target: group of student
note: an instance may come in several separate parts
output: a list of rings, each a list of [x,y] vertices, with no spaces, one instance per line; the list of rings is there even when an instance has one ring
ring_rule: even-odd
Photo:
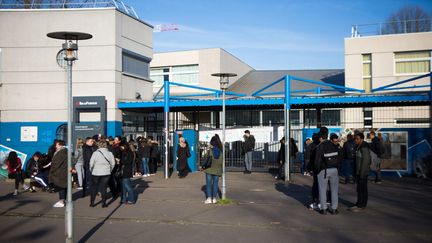
[[[360,212],[366,208],[368,200],[368,192],[367,183],[371,170],[371,164],[375,164],[376,183],[381,183],[379,155],[381,155],[381,151],[379,139],[375,137],[375,132],[371,131],[372,144],[367,143],[362,132],[357,131],[352,135],[348,135],[343,147],[340,146],[337,134],[331,134],[329,139],[329,132],[326,127],[322,127],[319,132],[312,135],[312,142],[306,148],[306,170],[313,176],[312,197],[312,202],[309,209],[318,210],[322,214],[338,214],[338,197],[340,176],[344,176],[344,183],[357,183],[357,200],[356,205],[348,209],[354,212]],[[330,208],[328,208],[328,198],[330,202]]]
[[[158,143],[151,138],[146,138],[138,137],[136,142],[132,140],[127,142],[125,138],[118,137],[112,138],[107,138],[103,136],[94,136],[84,139],[78,138],[76,144],[73,154],[72,166],[71,171],[78,190],[82,190],[82,196],[84,197],[90,194],[90,207],[96,207],[95,201],[97,193],[100,192],[102,199],[101,201],[102,207],[107,207],[107,188],[109,187],[111,196],[113,201],[121,196],[120,203],[129,204],[135,204],[135,197],[132,186],[131,178],[137,176],[147,177],[156,173],[159,153]],[[59,192],[59,201],[54,204],[54,207],[64,207],[65,203],[67,188],[67,149],[64,141],[56,139],[45,155],[38,151],[30,158],[24,171],[22,169],[22,163],[16,152],[13,151],[9,153],[7,160],[9,178],[15,179],[15,190],[13,195],[18,195],[18,188],[20,183],[23,184],[23,191],[36,191],[35,185],[42,187],[42,191],[55,192]],[[31,183],[30,187],[24,184],[24,179],[25,175],[31,178]]]

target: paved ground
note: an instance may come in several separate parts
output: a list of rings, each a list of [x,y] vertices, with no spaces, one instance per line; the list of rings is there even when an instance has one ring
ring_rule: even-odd
[[[184,179],[175,178],[164,180],[161,174],[148,178],[135,180],[135,190],[138,194],[137,204],[119,206],[118,199],[107,208],[89,208],[89,198],[80,198],[80,192],[74,190],[75,202],[75,225],[74,238],[75,242],[432,242],[432,181],[409,178],[388,179],[381,185],[369,184],[370,198],[368,210],[360,213],[353,213],[346,210],[355,200],[355,185],[341,185],[340,194],[339,216],[321,215],[316,212],[308,210],[305,206],[309,201],[311,178],[300,175],[295,175],[292,183],[288,185],[275,181],[269,173],[255,173],[248,175],[232,172],[227,175],[228,197],[236,202],[231,205],[203,205],[204,193],[204,177],[202,173],[195,173]],[[64,209],[52,208],[52,204],[57,201],[57,195],[42,192],[24,193],[14,198],[10,193],[14,184],[10,182],[0,182],[0,242],[64,242]]]

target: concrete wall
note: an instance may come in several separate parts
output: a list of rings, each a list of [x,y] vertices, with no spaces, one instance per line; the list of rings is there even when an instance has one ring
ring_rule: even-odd
[[[424,32],[422,33],[416,33],[374,36],[350,38],[345,38],[345,85],[349,87],[363,89],[362,66],[362,54],[372,54],[372,87],[375,88],[407,79],[414,75],[395,74],[395,66],[394,53],[397,52],[411,51],[432,50],[432,32]],[[425,78],[401,86],[421,85],[429,84],[429,79]]]
[[[50,144],[55,137],[56,128],[67,121],[67,80],[66,71],[58,66],[56,62],[56,55],[64,41],[47,38],[46,33],[57,31],[71,31],[86,32],[93,35],[92,39],[79,42],[78,58],[73,67],[73,96],[105,96],[107,103],[107,129],[109,135],[115,135],[121,132],[122,113],[117,107],[118,100],[135,99],[135,93],[140,92],[143,99],[150,99],[152,81],[140,78],[136,78],[122,74],[122,49],[126,49],[142,56],[152,58],[153,49],[152,26],[128,16],[112,8],[101,9],[61,9],[25,10],[0,10],[0,83],[0,143],[13,148],[28,147],[38,148]],[[35,143],[19,143],[20,128],[23,124],[33,126],[38,126],[39,141]]]
[[[151,63],[151,67],[162,67],[197,64],[199,65],[199,82],[198,86],[215,89],[219,89],[219,78],[210,75],[214,73],[227,72],[235,73],[239,76],[230,79],[230,84],[236,81],[241,77],[248,72],[254,69],[223,49],[219,48],[213,48],[211,49],[202,49],[198,50],[182,51],[159,53],[154,53],[154,58]],[[171,94],[192,93],[198,93],[199,91],[191,89],[172,86],[171,90]],[[153,86],[153,92],[157,92],[161,86]]]

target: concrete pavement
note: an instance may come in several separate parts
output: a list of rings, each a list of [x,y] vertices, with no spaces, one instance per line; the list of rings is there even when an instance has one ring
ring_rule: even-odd
[[[118,205],[119,200],[112,202],[108,208],[89,208],[89,198],[80,198],[80,191],[74,190],[75,219],[74,242],[317,242],[432,242],[432,236],[432,181],[409,178],[393,178],[385,180],[382,185],[369,184],[370,191],[368,209],[360,213],[353,213],[345,210],[356,201],[355,185],[340,185],[340,193],[339,215],[321,215],[317,212],[308,210],[306,206],[310,201],[310,185],[313,178],[296,174],[291,184],[286,185],[280,181],[275,181],[270,173],[254,173],[250,175],[233,172],[227,174],[227,196],[236,203],[229,205],[205,205],[204,187],[205,183],[204,175],[200,172],[189,175],[186,179],[173,178],[164,180],[162,173],[146,178],[135,179],[134,183],[138,199],[135,205]],[[41,192],[31,193],[25,192],[16,197],[12,196],[13,183],[0,181],[0,242],[64,242],[64,210],[51,207],[58,199],[58,195]]]

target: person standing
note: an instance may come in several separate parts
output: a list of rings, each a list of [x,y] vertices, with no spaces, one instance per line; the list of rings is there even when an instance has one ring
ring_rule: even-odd
[[[318,182],[320,201],[321,208],[320,213],[323,214],[327,214],[327,191],[328,185],[330,185],[331,197],[331,209],[329,209],[331,214],[338,214],[338,190],[339,180],[338,169],[340,165],[340,159],[339,150],[337,146],[332,142],[328,138],[328,130],[326,127],[322,127],[319,133],[320,141],[321,141],[317,148],[315,159],[315,166],[318,173]]]
[[[152,145],[151,144],[151,140],[146,139],[148,138],[143,138],[141,142],[138,149],[138,153],[140,158],[141,158],[142,164],[142,169],[143,177],[147,177],[150,176],[149,165],[150,158]]]
[[[65,207],[65,202],[67,190],[68,166],[67,150],[65,147],[65,142],[62,140],[57,140],[56,144],[55,146],[56,150],[52,158],[50,171],[49,176],[49,182],[53,184],[59,194],[59,201],[52,206],[54,207]]]
[[[370,150],[371,160],[373,171],[375,175],[375,179],[374,182],[378,184],[382,184],[381,173],[381,166],[382,146],[383,148],[382,142],[376,135],[375,131],[371,131],[370,134],[371,141],[370,146]]]
[[[179,143],[177,149],[177,169],[179,173],[179,175],[178,173],[179,178],[183,178],[187,176],[189,171],[188,163],[187,161],[190,156],[191,156],[188,144],[184,137],[180,137],[179,139]]]
[[[354,183],[353,174],[353,167],[355,155],[355,148],[354,137],[352,134],[348,134],[347,137],[347,141],[344,143],[343,148],[343,157],[342,172],[342,176],[343,174],[345,180],[345,184],[350,183]]]
[[[82,147],[83,161],[84,176],[83,183],[83,197],[87,196],[86,195],[87,190],[90,190],[91,184],[91,183],[90,160],[93,153],[97,148],[95,144],[95,142],[92,137],[87,137],[85,143]]]
[[[313,175],[313,182],[312,186],[311,195],[312,201],[309,207],[309,209],[314,210],[318,209],[319,201],[318,176],[317,178],[318,172],[315,166],[316,149],[320,143],[319,135],[317,133],[313,133],[312,137],[312,141],[314,141],[308,146],[309,148],[310,158],[309,162],[306,167],[308,172]]]
[[[21,160],[17,155],[16,151],[11,151],[8,156],[6,163],[8,168],[8,177],[15,180],[15,189],[13,194],[14,196],[18,195],[18,188],[20,183],[21,183],[24,191],[28,190],[29,188],[28,186],[24,184],[24,181],[22,171],[22,164]]]
[[[150,139],[149,143],[151,144],[150,158],[149,163],[149,169],[150,175],[155,175],[157,171],[158,165],[160,158],[160,149],[158,141],[152,139],[154,138],[150,137],[149,139]]]
[[[112,171],[115,165],[115,160],[113,155],[107,148],[107,143],[104,139],[98,142],[98,148],[92,155],[90,162],[90,170],[92,174],[92,181],[90,203],[90,207],[94,207],[95,197],[99,188],[101,190],[102,200],[102,207],[107,207],[106,200],[106,192],[109,179]]]
[[[121,152],[121,156],[119,168],[118,169],[122,171],[121,180],[122,189],[121,190],[121,204],[133,204],[135,203],[135,199],[131,178],[133,177],[134,155],[130,148],[129,144],[125,141],[123,141],[120,145],[119,147]]]
[[[113,143],[110,148],[111,148],[112,155],[113,154],[116,161],[116,164],[113,170],[108,184],[113,198],[116,198],[121,195],[122,184],[121,180],[123,179],[120,177],[115,176],[117,170],[120,170],[120,161],[122,156],[122,152],[120,148],[120,145],[126,143],[126,140],[121,138],[120,136],[115,136],[114,139]]]
[[[74,167],[75,167],[76,172],[78,180],[78,188],[76,188],[80,190],[83,189],[83,180],[85,177],[84,162],[83,155],[83,151],[82,146],[83,148],[84,143],[82,138],[78,138],[76,144],[74,156],[76,162]]]
[[[310,144],[313,142],[311,138],[306,138],[305,142],[304,153],[304,158],[303,169],[304,175],[309,175],[308,171],[307,170],[307,164],[309,163],[310,159]]]
[[[244,142],[242,147],[245,158],[245,169],[244,174],[251,174],[252,168],[252,157],[253,151],[255,147],[255,139],[253,135],[251,135],[249,130],[245,130],[244,133]]]
[[[275,179],[279,179],[284,180],[283,169],[284,169],[285,159],[285,137],[282,137],[280,141],[280,147],[278,153],[278,175],[275,176]]]
[[[367,205],[368,197],[368,191],[367,186],[368,176],[370,172],[371,154],[369,146],[364,140],[364,133],[357,133],[355,136],[355,141],[357,148],[355,154],[355,172],[357,187],[357,201],[355,206],[349,209],[354,212],[358,212],[365,209]]]
[[[211,167],[204,170],[206,177],[206,195],[207,197],[204,203],[207,204],[213,203],[217,203],[218,185],[219,177],[222,176],[222,155],[221,157],[222,151],[222,143],[218,135],[216,134],[210,139],[210,147],[208,152],[208,156],[211,156],[212,162]]]

